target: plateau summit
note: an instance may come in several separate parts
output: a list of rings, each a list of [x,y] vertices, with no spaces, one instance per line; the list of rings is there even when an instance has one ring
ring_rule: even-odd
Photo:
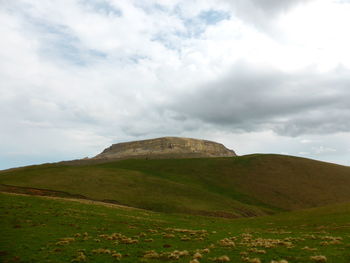
[[[178,137],[163,137],[153,139],[120,143],[114,144],[106,149],[101,153],[94,157],[93,159],[114,159],[137,158],[192,158],[215,157],[226,157],[237,156],[233,150],[228,149],[222,144],[206,140]]]

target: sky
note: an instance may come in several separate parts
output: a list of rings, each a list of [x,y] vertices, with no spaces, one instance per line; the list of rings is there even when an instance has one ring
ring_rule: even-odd
[[[350,0],[95,0],[0,0],[0,169],[49,162],[93,157],[113,143],[167,136],[192,137],[220,142],[240,155],[255,153],[271,153],[293,155],[346,165],[350,165],[350,21]]]

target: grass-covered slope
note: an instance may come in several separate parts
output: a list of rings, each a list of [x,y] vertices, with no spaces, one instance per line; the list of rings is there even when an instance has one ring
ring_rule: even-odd
[[[49,164],[27,167],[0,172],[0,184],[62,191],[71,194],[78,194],[94,200],[112,200],[121,204],[158,211],[195,213],[199,214],[233,216],[242,216],[259,215],[284,210],[292,210],[350,201],[350,167],[336,165],[302,158],[277,155],[248,155],[239,157],[223,158],[177,159],[165,159],[155,160],[135,159],[114,161],[105,163],[92,163],[86,162],[78,165],[58,164]]]
[[[0,262],[94,262],[98,263],[119,262],[131,263],[140,262],[172,262],[187,263],[196,257],[200,263],[211,262],[234,262],[269,263],[273,260],[278,262],[299,263],[325,262],[330,263],[350,263],[350,204],[344,204],[301,211],[282,213],[278,215],[254,218],[232,219],[158,213],[127,208],[109,207],[98,204],[88,204],[44,197],[22,196],[0,193]]]

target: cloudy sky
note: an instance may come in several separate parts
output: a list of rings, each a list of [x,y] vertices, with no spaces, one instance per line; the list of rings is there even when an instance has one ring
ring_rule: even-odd
[[[73,159],[94,156],[112,143],[164,136],[185,136],[218,141],[233,149],[240,155],[259,152],[289,154],[350,165],[350,15],[350,0],[95,0],[0,0],[0,169],[30,164]]]

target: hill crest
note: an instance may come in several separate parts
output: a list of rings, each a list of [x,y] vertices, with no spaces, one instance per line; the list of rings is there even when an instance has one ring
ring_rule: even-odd
[[[25,167],[9,170],[0,171],[0,191],[16,192],[33,194],[72,197],[115,203],[155,211],[230,217],[253,216],[264,215],[289,210],[296,210],[345,202],[350,202],[350,167],[342,166],[298,157],[268,154],[254,154],[242,156],[223,158],[194,158],[190,159],[170,158],[128,158],[115,160],[107,159],[86,160],[78,162],[66,162]]]
[[[159,138],[145,140],[126,142],[114,144],[104,150],[92,159],[113,159],[136,158],[142,158],[146,157],[151,158],[190,158],[213,157],[228,157],[237,156],[233,150],[228,149],[222,144],[212,141],[180,137],[163,137]]]

